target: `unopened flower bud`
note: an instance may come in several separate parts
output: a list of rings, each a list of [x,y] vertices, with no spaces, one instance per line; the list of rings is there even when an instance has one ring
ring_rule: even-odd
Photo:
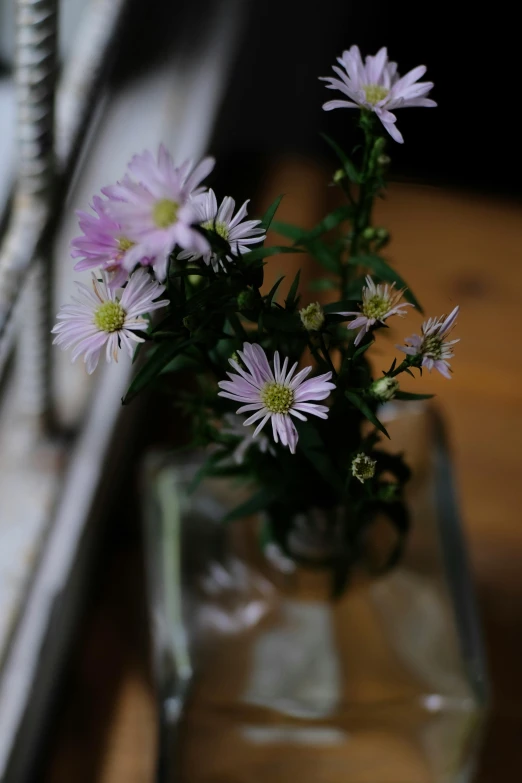
[[[371,478],[375,475],[376,460],[363,453],[358,453],[352,462],[351,469],[352,475],[362,483]]]
[[[319,331],[323,326],[325,319],[324,311],[319,303],[315,302],[300,310],[299,314],[304,328],[308,331]]]
[[[346,173],[344,169],[339,169],[334,173],[333,178],[333,182],[337,184],[343,180],[346,176]]]
[[[247,311],[252,309],[255,307],[256,299],[256,295],[252,289],[248,288],[240,292],[237,298],[237,304],[239,311]]]
[[[373,382],[370,387],[370,394],[376,399],[382,402],[392,400],[399,388],[399,382],[394,378],[387,376],[385,376]]]
[[[380,167],[385,168],[391,163],[391,159],[388,155],[384,154],[380,154],[377,158],[377,163]]]
[[[376,235],[376,231],[373,227],[369,226],[364,229],[364,230],[362,235],[364,239],[368,240],[372,240],[374,239]]]
[[[382,227],[378,227],[376,230],[376,236],[378,240],[385,240],[389,239],[389,232],[386,228]]]

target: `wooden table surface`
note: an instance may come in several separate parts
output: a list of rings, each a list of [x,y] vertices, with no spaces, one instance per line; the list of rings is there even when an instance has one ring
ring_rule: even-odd
[[[498,783],[522,779],[522,350],[522,205],[504,200],[413,185],[393,184],[387,199],[378,204],[376,223],[388,226],[394,235],[387,254],[409,282],[429,314],[447,313],[458,302],[461,306],[453,380],[425,376],[417,388],[435,390],[448,420],[465,525],[483,621],[494,696],[494,707],[475,783]],[[139,544],[130,543],[118,548],[100,574],[97,597],[85,620],[40,777],[46,783],[151,783],[155,746],[155,718],[144,631],[143,587]],[[325,187],[325,172],[311,162],[285,159],[268,174],[258,201],[260,211],[280,192],[286,193],[279,217],[309,227],[320,218],[333,192]],[[296,267],[296,258],[287,257],[271,260],[271,275]],[[398,328],[398,335],[411,334],[420,318],[413,314]]]

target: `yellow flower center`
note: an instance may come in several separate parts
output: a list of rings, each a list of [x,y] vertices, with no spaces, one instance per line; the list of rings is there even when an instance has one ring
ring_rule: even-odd
[[[97,307],[94,313],[93,321],[99,330],[111,333],[121,330],[125,322],[126,314],[120,303],[116,301],[107,301]]]
[[[377,294],[376,294],[366,299],[363,303],[362,310],[364,315],[369,318],[373,318],[378,320],[384,317],[388,311],[390,304],[389,300]]]
[[[433,335],[425,338],[423,342],[421,351],[424,355],[428,355],[435,360],[442,359],[442,352],[443,342],[440,337]]]
[[[135,242],[123,236],[118,238],[117,243],[118,241],[118,247],[121,253],[125,253],[128,250],[135,245]]]
[[[176,220],[179,208],[179,204],[178,203],[168,199],[161,199],[154,204],[152,215],[155,225],[159,228],[167,228],[173,224]]]
[[[379,102],[385,98],[386,98],[389,93],[389,89],[377,84],[370,84],[363,87],[363,89],[365,94],[366,100],[370,105],[375,106]]]
[[[229,235],[229,229],[227,225],[222,222],[209,220],[202,224],[202,227],[209,231],[213,231],[226,241],[228,241]]]
[[[276,382],[267,382],[261,390],[261,399],[267,409],[272,413],[287,414],[292,406],[294,399],[294,393],[290,388]]]

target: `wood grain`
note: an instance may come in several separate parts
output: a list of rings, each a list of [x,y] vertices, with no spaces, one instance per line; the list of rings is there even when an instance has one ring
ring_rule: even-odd
[[[522,493],[520,445],[522,441],[522,317],[522,216],[520,204],[415,185],[395,184],[376,210],[376,223],[388,226],[394,235],[388,255],[422,301],[428,314],[446,314],[457,302],[461,307],[453,380],[425,376],[417,387],[437,393],[449,424],[469,549],[478,589],[494,691],[494,714],[487,735],[475,783],[497,783],[501,780],[517,780],[522,774],[522,545]],[[108,589],[102,593],[88,621],[84,644],[75,658],[70,683],[42,779],[48,783],[151,783],[155,737],[153,706],[143,642],[143,620],[137,596],[143,585],[135,577],[136,550],[111,563],[107,578]],[[283,160],[269,172],[258,204],[262,210],[281,191],[286,195],[278,218],[312,226],[334,199],[323,172],[307,160]],[[388,332],[377,361],[384,367],[394,351],[393,345],[416,328],[421,318],[413,315]],[[269,273],[273,279],[280,272],[291,276],[302,262],[302,257],[286,257],[272,261]]]

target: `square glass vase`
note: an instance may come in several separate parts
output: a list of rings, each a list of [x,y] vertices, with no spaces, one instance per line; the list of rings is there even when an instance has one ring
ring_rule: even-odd
[[[302,783],[470,783],[487,706],[487,683],[480,631],[452,480],[452,469],[441,419],[434,409],[419,403],[386,405],[383,414],[394,451],[404,451],[413,472],[407,494],[412,523],[402,558],[395,567],[377,578],[355,569],[341,595],[333,598],[328,572],[295,564],[273,546],[262,546],[257,518],[223,524],[223,516],[241,500],[241,490],[221,479],[204,480],[193,493],[189,487],[202,463],[202,455],[149,453],[143,470],[146,567],[159,722],[157,783],[288,783],[295,779]]]

